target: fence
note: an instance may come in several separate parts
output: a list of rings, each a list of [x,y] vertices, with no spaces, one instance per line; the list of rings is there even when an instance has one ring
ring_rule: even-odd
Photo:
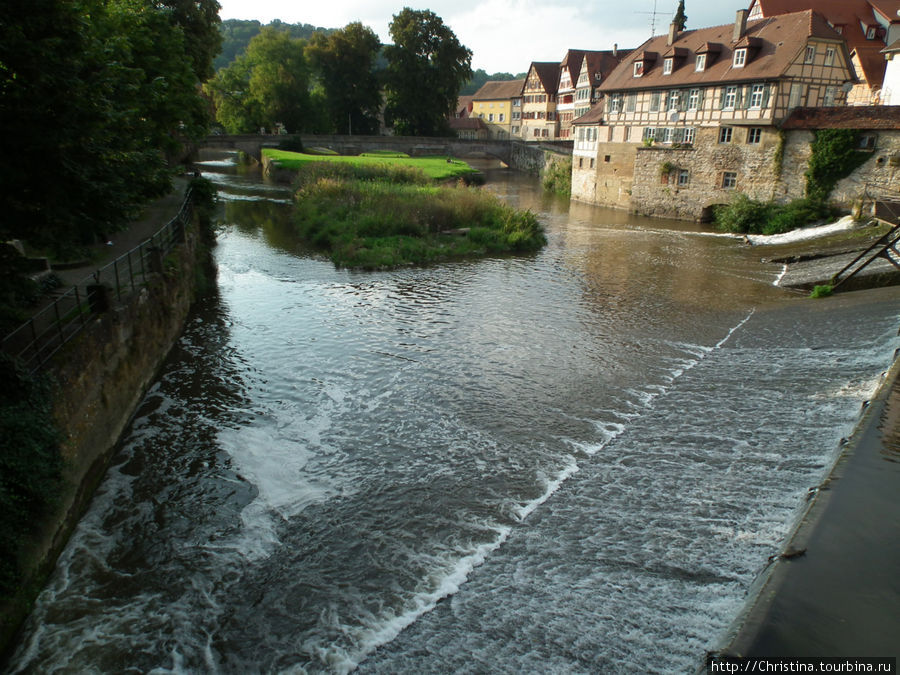
[[[24,367],[31,373],[38,371],[58,350],[86,327],[95,315],[109,309],[114,301],[121,302],[147,284],[151,275],[163,272],[163,259],[174,246],[185,241],[185,227],[190,221],[192,213],[192,197],[189,190],[177,215],[148,239],[63,292],[51,303],[37,312],[25,323],[5,337],[0,344],[1,350],[21,360]]]

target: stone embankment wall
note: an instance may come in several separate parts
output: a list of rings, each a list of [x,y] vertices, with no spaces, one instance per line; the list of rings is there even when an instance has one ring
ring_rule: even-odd
[[[162,273],[154,275],[149,284],[99,316],[55,355],[45,370],[53,382],[54,413],[63,441],[61,449],[64,461],[63,488],[55,511],[43,522],[33,524],[35,534],[24,548],[22,558],[27,574],[21,595],[0,608],[0,653],[8,650],[13,636],[30,609],[30,603],[39,591],[91,499],[115,452],[119,438],[167,355],[182,331],[195,295],[197,274],[201,265],[211,270],[208,245],[213,235],[199,233],[197,224],[186,228],[185,242],[175,247],[165,259]]]
[[[540,175],[549,164],[567,160],[572,157],[572,142],[562,142],[553,144],[547,143],[537,143],[513,142],[511,149],[509,167],[534,175]]]
[[[718,143],[718,129],[712,128],[697,130],[697,140],[691,148],[673,148],[662,146],[641,147],[637,150],[634,168],[631,209],[640,214],[691,220],[699,220],[708,216],[709,206],[730,202],[736,192],[744,193],[755,200],[767,201],[776,197],[780,178],[776,158],[779,151],[780,139],[777,131],[765,130],[758,144],[747,144],[742,136],[748,132],[744,129],[734,127],[732,143]],[[725,171],[735,173],[735,188],[722,187]],[[679,183],[680,174],[684,182],[683,171],[687,171],[686,182]],[[667,173],[662,170],[671,167]]]
[[[832,199],[848,207],[866,196],[867,185],[871,193],[876,194],[885,189],[900,193],[900,131],[873,131],[863,133],[874,137],[874,147],[871,151],[871,157],[848,177],[839,181],[831,195]],[[805,173],[811,152],[810,143],[813,139],[813,133],[805,130],[787,131],[783,169],[783,178],[784,192],[790,199],[802,197],[805,189]]]
[[[781,131],[763,128],[760,143],[747,143],[747,129],[734,126],[732,142],[718,143],[718,128],[698,129],[695,144],[681,148],[662,145],[646,147],[639,144],[615,143],[600,144],[595,167],[588,166],[589,158],[576,157],[572,175],[573,198],[585,202],[626,209],[644,215],[691,220],[708,220],[714,205],[728,203],[742,193],[756,200],[783,203],[804,197],[812,133],[808,131]],[[832,200],[849,209],[866,195],[867,187],[874,194],[900,190],[900,132],[896,131],[865,132],[876,137],[871,159],[838,183],[831,196]],[[725,187],[723,181],[725,171],[735,173],[735,187]],[[684,170],[688,173],[679,181],[679,176]]]

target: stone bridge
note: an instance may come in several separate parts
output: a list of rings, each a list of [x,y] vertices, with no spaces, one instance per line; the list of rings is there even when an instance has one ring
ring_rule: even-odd
[[[304,148],[318,147],[331,149],[342,155],[357,155],[365,152],[382,151],[403,152],[413,157],[424,156],[447,155],[462,159],[487,156],[496,158],[507,164],[519,168],[517,158],[521,158],[523,154],[539,154],[542,159],[546,152],[571,155],[571,142],[549,145],[506,140],[474,140],[449,137],[358,136],[336,135],[313,135],[303,134],[299,136]],[[246,134],[242,135],[209,135],[199,147],[241,150],[259,162],[262,148],[276,147],[289,137],[273,135]]]

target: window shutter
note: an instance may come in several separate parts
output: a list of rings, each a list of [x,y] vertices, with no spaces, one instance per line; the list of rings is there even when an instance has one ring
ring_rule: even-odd
[[[724,109],[725,107],[726,93],[726,87],[722,87],[720,94],[719,109]]]
[[[688,100],[690,93],[689,89],[684,89],[679,92],[679,111],[684,112],[687,110]]]
[[[745,109],[750,107],[751,101],[752,85],[747,85],[744,89],[744,107]]]
[[[768,106],[770,96],[770,92],[771,88],[769,85],[764,85],[763,94],[763,98],[761,108],[765,110]]]
[[[698,110],[702,110],[705,96],[705,88],[701,88],[699,91],[698,108]]]

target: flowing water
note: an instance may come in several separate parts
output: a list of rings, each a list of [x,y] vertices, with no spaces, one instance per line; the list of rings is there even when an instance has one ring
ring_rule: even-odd
[[[535,180],[510,171],[489,171],[489,189],[538,214],[549,232],[547,249],[532,257],[502,257],[375,273],[342,271],[296,244],[289,229],[290,192],[210,161],[205,168],[225,199],[218,249],[218,291],[200,305],[139,409],[105,480],[36,606],[11,669],[16,673],[217,672],[512,673],[691,672],[737,615],[752,581],[784,540],[811,487],[822,480],[896,349],[900,294],[889,288],[813,302],[773,286],[782,268],[759,262],[759,251],[692,225],[640,218],[542,196]]]

